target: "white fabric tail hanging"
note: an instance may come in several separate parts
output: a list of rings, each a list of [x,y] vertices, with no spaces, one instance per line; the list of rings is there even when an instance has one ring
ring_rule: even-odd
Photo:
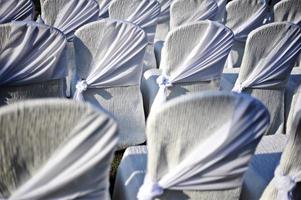
[[[174,168],[165,173],[159,180],[154,180],[147,174],[143,184],[139,191],[137,196],[139,200],[150,200],[162,194],[165,189],[178,190],[223,190],[236,188],[242,185],[243,175],[248,168],[248,164],[257,145],[261,138],[264,134],[269,124],[269,116],[268,112],[264,106],[256,100],[242,95],[236,101],[232,119],[226,122],[217,130],[213,133],[202,143],[187,156]]]
[[[83,71],[89,71],[87,76],[81,76],[79,73],[80,79],[76,86],[76,91],[73,98],[76,100],[83,100],[83,92],[90,88],[102,88],[127,86],[140,85],[140,82],[142,74],[142,63],[146,45],[147,45],[147,40],[145,32],[137,26],[132,24],[116,20],[105,19],[100,21],[91,23],[78,30],[75,34],[74,42],[77,68]],[[89,49],[83,49],[83,44],[88,45],[84,48],[95,48],[91,45],[95,45],[96,50],[91,53],[94,53],[93,57],[85,58],[84,55],[90,54]],[[88,31],[91,36],[95,38],[91,43],[91,38],[85,37],[85,32]],[[106,46],[109,48],[102,48]]]
[[[279,35],[279,37],[275,38],[273,46],[274,46],[273,50],[270,52],[263,58],[254,66],[253,70],[243,82],[237,82],[232,90],[232,91],[237,92],[241,92],[247,88],[280,88],[285,87],[287,74],[291,72],[293,65],[289,65],[291,61],[295,59],[301,51],[301,28],[295,25],[287,23],[286,30]],[[273,25],[267,25],[256,31],[259,31],[266,27],[273,26]],[[256,34],[256,32],[253,33]]]
[[[50,80],[61,79],[66,76],[66,66],[65,47],[67,42],[65,36],[59,31],[54,28],[32,22],[13,22],[7,25],[12,27],[5,43],[0,45],[1,49],[0,50],[0,85],[19,85],[32,83]]]
[[[9,23],[7,22],[22,20],[32,20],[34,16],[34,8],[33,4],[31,0],[1,0],[0,3],[0,24]]]
[[[167,88],[173,86],[171,85],[175,83],[188,82],[192,82],[209,81],[220,77],[223,69],[223,65],[216,65],[228,56],[233,42],[233,35],[232,31],[221,24],[216,22],[208,21],[200,22],[179,27],[170,33],[167,38],[166,44],[164,48],[169,45],[169,38],[172,38],[175,34],[179,35],[179,32],[188,30],[195,31],[194,27],[202,26],[205,24],[209,24],[204,31],[204,37],[200,38],[199,42],[193,46],[190,50],[190,55],[184,58],[178,64],[175,68],[176,70],[172,71],[172,73],[166,73],[164,69],[164,65],[169,65],[169,55],[164,55],[164,51],[170,51],[167,49],[163,50],[163,59],[161,63],[162,64],[163,74],[157,79],[157,83],[160,88],[154,101],[152,106],[159,106],[166,101],[167,96]]]
[[[97,2],[93,0],[46,0],[41,6],[41,18],[39,21],[51,26],[55,27],[63,32],[66,36],[68,40],[72,40],[74,32],[80,27],[90,22],[98,20],[99,14],[99,7]]]

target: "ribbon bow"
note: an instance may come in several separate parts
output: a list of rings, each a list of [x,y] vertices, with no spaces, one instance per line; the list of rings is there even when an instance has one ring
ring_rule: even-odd
[[[76,89],[73,99],[80,101],[83,101],[83,97],[82,93],[88,89],[88,82],[87,84],[86,80],[82,80],[82,81],[77,82],[76,87]]]

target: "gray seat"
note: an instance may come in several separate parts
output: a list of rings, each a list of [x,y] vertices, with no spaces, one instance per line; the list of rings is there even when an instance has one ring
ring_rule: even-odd
[[[84,104],[68,100],[52,99],[46,100],[34,100],[26,101],[3,107],[0,110],[0,185],[0,198],[14,200],[41,199],[109,199],[109,170],[118,139],[117,134],[117,126],[114,120],[102,111],[96,110],[92,107]]]
[[[121,161],[117,174],[113,199],[137,199],[137,192],[140,199],[171,199],[176,200],[193,199],[197,200],[239,199],[243,175],[247,168],[248,163],[261,137],[268,127],[269,115],[265,107],[258,101],[249,96],[219,92],[204,92],[188,95],[172,100],[150,114],[147,125],[147,147],[131,147],[127,149]],[[239,138],[243,135],[249,135],[248,139]],[[218,146],[224,144],[225,149],[221,150]],[[230,153],[224,157],[220,155],[226,152]],[[240,146],[238,140],[242,141]],[[222,137],[229,137],[228,140]],[[153,184],[147,181],[152,180]],[[231,128],[227,129],[228,124]],[[216,152],[211,154],[208,152]]]
[[[233,34],[231,30],[219,23],[208,20],[181,26],[175,29],[168,34],[162,53],[163,58],[162,58],[159,70],[152,69],[145,72],[142,81],[142,90],[146,113],[148,114],[153,106],[158,106],[166,101],[181,95],[184,95],[190,92],[197,92],[207,90],[219,90],[219,83],[225,62],[233,43]]]
[[[235,36],[235,42],[232,48],[232,50],[227,61],[226,66],[228,68],[236,68],[241,66],[242,58],[244,53],[245,45],[246,40],[249,33],[259,27],[263,25],[267,17],[268,12],[268,8],[267,4],[263,3],[262,0],[233,0],[226,5],[226,15],[224,21],[225,25],[230,28],[233,32]]]
[[[0,25],[0,66],[2,67],[0,73],[0,105],[10,104],[21,100],[38,98],[61,97],[65,97],[64,84],[66,73],[66,49],[65,47],[67,42],[64,35],[59,31],[54,28],[32,22],[14,22],[6,24]]]
[[[118,149],[122,149],[132,145],[142,144],[145,140],[145,122],[142,97],[140,89],[140,84],[143,66],[143,59],[147,42],[147,38],[145,32],[136,25],[123,21],[108,19],[98,21],[88,24],[76,31],[74,41],[75,54],[77,71],[77,84],[72,86],[76,89],[74,95],[74,100],[82,100],[90,103],[99,108],[103,108],[113,114],[119,124],[120,141],[119,139]]]
[[[247,41],[245,52],[238,78],[232,91],[247,93],[261,100],[267,107],[271,115],[271,125],[267,134],[274,134],[278,132],[284,133],[285,115],[285,89],[298,54],[301,50],[301,29],[296,25],[285,22],[278,22],[266,25],[257,29],[250,34]]]
[[[31,0],[2,0],[0,3],[0,24],[8,23],[12,21],[32,20],[34,16],[34,6]]]

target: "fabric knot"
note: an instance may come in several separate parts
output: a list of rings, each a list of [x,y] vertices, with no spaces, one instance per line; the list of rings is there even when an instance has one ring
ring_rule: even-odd
[[[164,75],[160,75],[157,79],[156,81],[159,86],[161,87],[168,88],[166,87],[171,87],[172,85],[172,83],[170,81],[168,76]]]
[[[86,91],[88,89],[88,85],[86,81],[84,80],[80,81],[76,84],[76,89],[80,92]]]
[[[237,86],[236,84],[232,90],[232,92],[234,92],[241,93],[246,87],[242,84],[237,84]]]
[[[151,178],[147,175],[146,174],[143,185],[140,188],[137,196],[138,200],[154,200],[152,199],[163,194],[163,190],[161,186],[157,183],[151,180]]]
[[[292,192],[296,185],[296,181],[292,178],[289,176],[285,176],[280,167],[276,167],[278,168],[275,171],[275,185],[278,190],[278,194],[277,199],[289,200],[292,199]]]

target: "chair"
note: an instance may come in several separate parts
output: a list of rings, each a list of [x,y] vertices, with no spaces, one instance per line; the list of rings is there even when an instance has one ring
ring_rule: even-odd
[[[224,20],[226,13],[226,8],[227,0],[215,0],[217,4],[218,8],[217,14],[216,15],[215,20],[220,22],[223,23],[224,23],[225,19]]]
[[[156,43],[159,42],[165,41],[165,37],[166,37],[169,31],[170,21],[170,5],[172,2],[172,0],[158,0],[161,6],[161,11],[157,21],[157,25],[155,37],[155,46],[156,48]]]
[[[263,3],[262,0],[233,0],[227,4],[226,8],[225,25],[231,29],[234,33],[235,37],[235,41],[228,59],[226,65],[227,68],[237,68],[241,66],[241,63],[244,52],[245,46],[245,42],[249,33],[259,27],[263,25],[267,19],[268,12],[268,8],[267,4]]]
[[[153,106],[157,107],[164,103],[165,101],[190,92],[197,92],[205,90],[219,90],[219,80],[227,57],[233,42],[233,34],[230,29],[217,22],[209,21],[202,21],[178,27],[169,33],[162,51],[162,58],[159,70],[155,69],[152,69],[145,72],[142,81],[142,89],[146,113],[148,114]]]
[[[66,51],[65,47],[67,42],[64,35],[59,31],[54,28],[32,22],[11,22],[11,23],[0,25],[0,64],[1,68],[0,73],[0,105],[10,104],[20,100],[36,98],[65,97],[64,87],[64,83],[66,75]]]
[[[143,59],[147,42],[147,38],[145,32],[136,25],[122,21],[109,19],[105,19],[100,21],[91,23],[79,29],[75,34],[74,43],[78,82],[75,86],[76,88],[74,96],[74,100],[83,100],[92,104],[97,107],[104,108],[113,114],[119,124],[120,130],[120,140],[118,145],[118,149],[122,149],[132,145],[140,144],[145,142],[145,122],[142,97],[140,89],[140,82],[142,74],[143,63]]]
[[[156,61],[154,53],[154,39],[156,30],[157,22],[158,17],[160,13],[160,5],[158,1],[154,0],[113,0],[110,5],[109,10],[109,14],[110,18],[115,19],[123,20],[131,22],[141,27],[147,34],[148,40],[148,44],[145,55],[144,62],[144,71],[151,68],[156,68]]]
[[[283,133],[283,126],[285,122],[284,115],[284,95],[287,82],[295,62],[301,50],[301,29],[296,25],[285,22],[278,22],[266,25],[252,32],[249,36],[246,44],[246,48],[238,78],[233,89],[236,92],[246,92],[262,101],[266,106],[268,108],[271,115],[271,126],[269,129],[268,134],[273,134],[279,131]]]
[[[172,100],[150,114],[147,125],[147,146],[131,147],[127,149],[121,161],[117,174],[113,199],[137,199],[141,200],[164,199],[182,200],[187,199],[217,200],[222,199],[239,199],[243,175],[248,168],[248,164],[257,145],[269,125],[269,115],[267,110],[260,102],[249,96],[220,92],[205,92],[189,95]]]
[[[12,21],[19,21],[28,20],[32,20],[34,16],[34,6],[31,0],[2,0],[0,3],[0,24],[8,23]]]
[[[277,3],[274,7],[274,20],[278,22],[285,21],[291,22],[300,26],[301,26],[301,1],[299,0],[282,0],[281,2]],[[296,64],[296,67],[301,67],[301,57],[300,54]]]
[[[38,21],[54,27],[58,29],[64,33],[69,41],[72,40],[74,32],[80,27],[90,22],[97,20],[99,15],[99,8],[98,3],[94,0],[44,0],[41,4],[41,16]]]
[[[109,17],[108,9],[111,2],[111,0],[97,0],[97,3],[98,1],[100,11],[99,16],[101,18],[105,18]]]
[[[300,191],[301,173],[301,166],[300,153],[301,149],[300,145],[301,127],[301,111],[300,109],[295,114],[292,122],[290,131],[288,135],[278,134],[280,135],[265,136],[265,142],[258,145],[261,152],[257,150],[250,167],[246,174],[244,186],[243,188],[242,199],[248,200],[255,199],[267,200],[274,199],[288,200],[293,199],[300,199],[301,195]],[[266,144],[269,139],[270,145],[274,146],[274,150]],[[281,151],[275,152],[275,148],[279,149]],[[256,187],[259,183],[260,187]]]
[[[203,20],[213,20],[216,16],[218,10],[218,6],[216,2],[213,0],[174,0],[171,5],[170,8],[170,28],[171,30],[179,26],[189,23],[191,23]]]
[[[0,108],[0,161],[0,183],[1,187],[0,194],[3,198],[13,200],[38,199],[108,199],[109,195],[109,170],[118,139],[117,134],[117,126],[114,120],[102,111],[93,108],[87,105],[81,103],[77,103],[69,100],[51,99],[47,100],[34,100],[26,101]]]

